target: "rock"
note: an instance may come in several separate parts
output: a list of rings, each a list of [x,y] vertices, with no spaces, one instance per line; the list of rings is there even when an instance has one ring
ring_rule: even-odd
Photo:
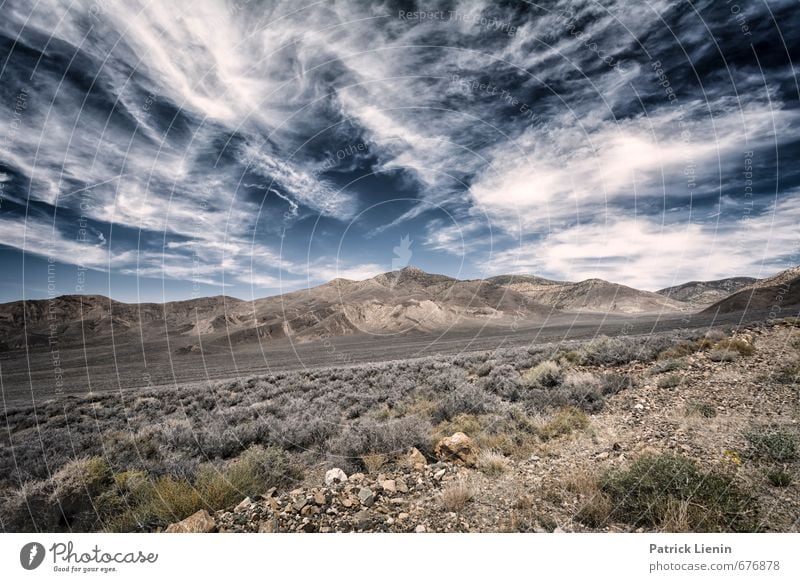
[[[427,461],[423,454],[416,448],[412,448],[407,457],[406,461],[408,466],[416,470],[423,470],[426,465],[427,465]]]
[[[436,472],[433,476],[435,480],[439,481],[443,478],[446,472],[446,469],[440,469],[440,470]]]
[[[398,478],[395,482],[395,486],[397,491],[401,493],[408,493],[408,487],[404,479],[402,478]]]
[[[372,490],[368,488],[364,487],[359,490],[358,495],[359,500],[362,505],[369,507],[373,504],[375,500],[375,496]]]
[[[366,476],[362,473],[355,473],[349,477],[349,480],[355,483],[359,483],[363,481],[365,477]]]
[[[348,478],[345,472],[339,468],[332,468],[325,473],[324,481],[326,486],[331,486],[337,483],[342,483],[348,480]]]
[[[295,499],[293,503],[293,507],[295,511],[301,511],[306,505],[308,501],[305,497],[301,497],[296,499]]]
[[[402,512],[398,514],[397,519],[399,521],[403,521],[407,520],[410,516],[408,513]]]
[[[314,502],[318,505],[322,506],[327,504],[328,500],[324,492],[320,491],[317,491],[314,495]]]
[[[383,491],[389,493],[396,493],[397,489],[395,480],[383,480],[381,484]]]
[[[552,533],[567,533],[560,527],[556,527],[553,531]]]
[[[462,432],[456,432],[452,436],[441,439],[437,444],[435,448],[436,457],[440,460],[447,461],[451,461],[457,464],[469,467],[475,467],[477,460],[477,448],[472,439]]]
[[[358,529],[362,529],[362,530],[370,528],[375,522],[375,518],[372,513],[366,510],[362,510],[353,515],[353,525]]]
[[[425,526],[421,524],[416,526],[415,531],[417,533],[424,533],[427,531]]]
[[[204,509],[198,511],[181,521],[170,525],[165,529],[166,533],[207,533],[212,532],[215,528],[215,523],[213,517]]]
[[[260,523],[258,531],[260,533],[275,533],[277,530],[277,521],[273,518],[264,521]]]
[[[242,512],[248,508],[252,503],[252,501],[250,497],[246,497],[234,508],[234,512]]]

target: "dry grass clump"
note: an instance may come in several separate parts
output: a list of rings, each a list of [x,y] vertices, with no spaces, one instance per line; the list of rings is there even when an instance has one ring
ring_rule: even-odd
[[[745,436],[752,448],[755,456],[778,462],[794,461],[797,458],[798,438],[796,434],[787,430],[779,428],[763,428],[748,432]]]
[[[470,502],[474,500],[476,492],[474,486],[465,480],[459,480],[446,487],[442,493],[442,502],[445,508],[449,511],[457,512],[461,510]]]
[[[380,453],[370,453],[361,457],[362,462],[368,473],[375,474],[387,463],[388,459],[387,455]]]
[[[735,337],[721,340],[714,345],[714,350],[721,350],[734,351],[743,356],[748,356],[754,354],[754,348],[752,343],[740,338]]]
[[[477,466],[479,470],[488,475],[495,476],[506,472],[510,466],[509,460],[502,454],[496,451],[488,450],[479,452]]]
[[[589,424],[589,420],[586,414],[574,406],[567,406],[560,409],[548,420],[537,428],[537,434],[542,440],[547,441],[565,435],[572,433],[573,431],[585,429]]]
[[[548,360],[539,364],[526,372],[523,376],[523,381],[529,386],[533,386],[545,388],[551,388],[557,386],[561,381],[563,374],[563,369],[556,361]]]

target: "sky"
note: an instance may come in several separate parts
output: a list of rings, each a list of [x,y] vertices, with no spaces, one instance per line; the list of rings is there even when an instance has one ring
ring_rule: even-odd
[[[318,285],[337,277],[362,279],[408,265],[464,279],[516,273],[575,281],[596,277],[652,291],[687,281],[739,276],[764,277],[800,262],[800,87],[793,64],[800,61],[800,29],[795,2],[618,0],[559,2],[393,2],[50,0],[0,2],[0,302],[88,292],[130,302],[164,301],[222,294],[250,299]]]

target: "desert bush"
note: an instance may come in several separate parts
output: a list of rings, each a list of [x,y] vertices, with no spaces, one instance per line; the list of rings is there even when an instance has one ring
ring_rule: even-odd
[[[711,329],[704,334],[704,338],[710,341],[714,342],[718,342],[726,338],[727,336],[725,332],[719,329]]]
[[[732,362],[738,360],[738,352],[730,349],[718,348],[714,348],[708,352],[708,356],[711,361],[718,362]]]
[[[650,369],[650,374],[659,374],[667,372],[671,372],[682,369],[686,366],[686,362],[680,359],[664,359],[656,362]]]
[[[794,363],[789,365],[785,365],[777,369],[770,372],[764,379],[775,383],[788,385],[795,384],[800,382],[800,364]]]
[[[788,487],[792,482],[792,478],[790,474],[785,471],[779,469],[770,470],[767,474],[767,479],[770,484],[774,487]]]
[[[475,489],[471,484],[464,480],[459,480],[446,487],[442,492],[442,502],[445,508],[449,511],[456,512],[461,510],[470,502],[474,500],[475,494]]]
[[[568,406],[558,410],[554,415],[537,429],[537,433],[540,438],[545,441],[569,434],[576,430],[581,430],[585,428],[589,425],[589,420],[585,413],[574,407]]]
[[[602,374],[602,393],[604,396],[608,396],[616,394],[622,391],[636,387],[636,380],[634,376],[630,374],[612,372]]]
[[[519,374],[513,366],[507,364],[503,364],[493,368],[491,372],[485,377],[480,380],[478,386],[487,392],[495,394],[502,398],[512,401],[519,400],[521,385],[519,379]]]
[[[669,389],[674,388],[680,385],[682,381],[681,376],[676,374],[669,374],[671,375],[664,376],[658,379],[657,384],[658,388],[664,388]]]
[[[369,453],[361,457],[362,464],[368,473],[372,474],[376,474],[381,468],[385,466],[388,461],[387,455],[379,453]]]
[[[740,338],[733,337],[731,338],[721,340],[714,345],[714,350],[723,350],[734,351],[743,356],[748,356],[754,354],[754,348],[751,343]]]
[[[450,419],[460,414],[485,414],[497,410],[500,405],[500,399],[495,395],[474,384],[466,384],[443,398],[436,406],[432,416],[435,423]]]
[[[429,437],[432,427],[429,422],[418,417],[405,417],[407,418],[394,419],[381,423],[367,419],[360,419],[347,426],[340,434],[328,442],[328,451],[344,462],[351,470],[363,468],[362,456],[369,453],[377,453],[390,455],[402,452],[414,447],[425,453],[430,451]]]
[[[756,526],[756,508],[754,499],[740,489],[730,476],[719,473],[700,471],[692,460],[684,457],[667,454],[641,456],[629,468],[609,471],[601,478],[600,489],[610,497],[612,504],[610,517],[636,527],[667,528],[671,520],[675,520],[675,508],[677,503],[687,512],[681,519],[691,532],[753,531]]]
[[[700,416],[706,418],[711,418],[717,415],[716,409],[711,405],[707,403],[696,401],[691,401],[686,403],[685,408],[685,416]]]
[[[507,471],[510,465],[508,459],[502,454],[496,451],[490,450],[484,450],[479,453],[478,457],[477,466],[479,470],[488,475],[498,475]]]
[[[583,410],[591,412],[596,411],[602,408],[604,383],[601,378],[591,373],[585,372],[569,372],[563,376],[562,384],[557,390],[561,397],[566,403],[571,404]]]
[[[755,456],[767,458],[773,461],[781,462],[794,460],[797,455],[797,435],[784,429],[776,428],[763,428],[748,432],[745,436],[752,448]]]
[[[549,388],[557,386],[561,381],[563,375],[563,371],[560,365],[556,361],[548,360],[539,364],[526,372],[523,376],[523,380],[526,385],[536,387]]]
[[[114,485],[113,475],[105,459],[98,457],[76,459],[65,464],[52,476],[53,488],[50,498],[52,504],[57,506],[63,527],[80,531],[92,528],[100,517],[95,506],[95,499]]]
[[[640,358],[640,347],[619,338],[612,338],[603,335],[589,342],[578,350],[579,357],[578,362],[585,365],[615,365],[627,363]]]

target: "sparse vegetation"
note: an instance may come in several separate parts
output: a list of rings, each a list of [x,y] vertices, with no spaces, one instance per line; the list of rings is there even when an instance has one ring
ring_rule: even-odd
[[[708,356],[711,361],[718,362],[732,362],[738,360],[738,352],[730,349],[719,348],[715,348],[709,351]]]
[[[764,428],[751,431],[745,435],[753,450],[755,456],[779,462],[790,461],[794,460],[797,456],[797,435],[785,429],[775,428]]]
[[[541,439],[545,441],[549,440],[572,433],[573,431],[585,429],[589,424],[589,420],[585,413],[574,407],[569,406],[560,409],[547,421],[538,428],[537,433]]]
[[[474,500],[475,494],[474,486],[464,480],[460,480],[444,488],[442,492],[442,503],[447,510],[457,512],[461,510],[470,502]]]
[[[498,475],[507,471],[509,467],[509,461],[504,455],[496,451],[484,450],[479,453],[477,465],[478,469],[488,475]]]
[[[547,388],[551,388],[556,386],[561,382],[563,371],[560,365],[556,361],[548,360],[539,364],[527,372],[523,378],[527,385],[536,387]]]
[[[717,410],[711,405],[705,402],[691,401],[685,405],[685,412],[686,416],[699,416],[705,418],[712,418],[717,416]]]
[[[680,385],[682,381],[681,375],[675,374],[669,374],[671,375],[664,376],[658,379],[657,384],[659,388],[669,389],[674,388]]]
[[[785,471],[779,469],[775,469],[767,472],[767,478],[770,484],[774,487],[788,487],[792,482],[792,478],[790,474]]]
[[[728,475],[700,470],[693,461],[685,457],[666,454],[642,456],[626,469],[609,471],[600,480],[600,488],[611,500],[609,518],[631,524],[636,527],[643,526],[669,531],[677,523],[681,524],[679,529],[697,532],[732,531],[752,531],[755,527],[756,510],[754,502]]]
[[[754,348],[752,343],[741,338],[735,337],[721,340],[714,345],[714,350],[721,350],[734,351],[743,356],[748,356],[754,354]]]
[[[150,531],[202,509],[214,510],[229,507],[272,486],[289,487],[302,476],[302,468],[317,465],[376,474],[390,470],[401,454],[414,446],[430,459],[437,439],[461,431],[472,437],[481,451],[477,469],[488,475],[499,475],[542,451],[559,449],[565,436],[581,431],[587,439],[592,436],[589,415],[600,410],[609,396],[636,386],[640,371],[658,373],[658,386],[673,387],[695,368],[686,366],[685,355],[727,338],[709,337],[699,340],[688,333],[646,337],[599,337],[591,341],[498,350],[492,352],[293,372],[282,372],[208,386],[146,389],[133,396],[105,392],[37,404],[38,427],[30,407],[6,408],[8,431],[0,448],[0,510],[4,530],[88,531],[102,529],[117,531]],[[580,520],[599,528],[615,499],[595,478],[595,494],[581,493]],[[662,521],[695,523],[693,510],[680,500],[664,506]],[[778,447],[767,438],[750,440],[754,453],[773,461]],[[711,418],[717,410],[710,404],[689,401],[685,414]],[[779,384],[797,376],[796,365],[788,362],[785,374],[772,380]],[[796,455],[780,448],[779,458]],[[42,461],[42,449],[47,453],[47,466]],[[73,449],[85,456],[75,460]]]

